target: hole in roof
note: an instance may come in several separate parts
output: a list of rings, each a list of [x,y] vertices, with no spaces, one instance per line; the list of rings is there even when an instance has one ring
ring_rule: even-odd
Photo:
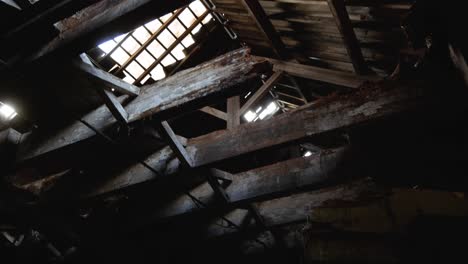
[[[142,84],[146,83],[151,78],[154,80],[159,80],[166,77],[166,72],[165,67],[179,63],[184,59],[189,51],[196,42],[194,35],[201,31],[204,25],[214,20],[209,11],[200,0],[196,0],[186,7],[184,7],[179,11],[170,12],[139,27],[127,34],[122,34],[97,46],[102,52],[97,54],[98,61],[106,60],[108,57],[113,58],[114,64],[106,62],[102,64],[116,75],[121,75],[125,81],[132,83],[138,82]],[[204,15],[203,20],[195,25],[196,21]],[[166,25],[163,24],[170,20]],[[174,14],[178,14],[176,18]],[[191,28],[190,32],[187,31]]]
[[[0,115],[1,119],[7,120],[7,121],[11,120],[18,115],[17,114],[17,113],[13,106],[6,104],[0,102]]]

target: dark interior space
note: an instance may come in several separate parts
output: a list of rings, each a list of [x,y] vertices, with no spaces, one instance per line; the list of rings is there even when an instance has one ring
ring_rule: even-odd
[[[467,263],[465,241],[468,234],[468,103],[468,43],[464,35],[466,20],[462,1],[404,0],[81,0],[0,0],[0,263],[236,263]]]

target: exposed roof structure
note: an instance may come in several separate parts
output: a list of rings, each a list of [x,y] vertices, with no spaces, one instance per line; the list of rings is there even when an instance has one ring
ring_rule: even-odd
[[[466,237],[468,212],[466,171],[468,143],[466,130],[468,71],[466,57],[468,44],[462,35],[465,18],[461,3],[405,0],[180,0],[164,1],[138,0],[13,0],[0,2],[0,260],[13,263],[151,262],[156,263],[218,262],[229,263],[357,263],[452,262],[466,259],[466,254],[456,239]]]

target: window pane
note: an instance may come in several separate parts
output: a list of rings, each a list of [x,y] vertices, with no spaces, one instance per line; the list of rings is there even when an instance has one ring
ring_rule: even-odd
[[[133,37],[129,37],[122,43],[122,47],[128,52],[131,54],[135,53],[138,49],[140,46],[140,45]]]
[[[138,78],[142,73],[143,75],[144,69],[134,61],[132,61],[126,68],[126,69],[133,77]]]
[[[152,41],[152,42],[147,48],[147,49],[154,57],[158,58],[165,52],[165,48],[164,48],[156,41]]]
[[[139,83],[144,84],[145,84],[147,80],[151,78],[151,76],[152,75],[148,74],[142,79],[143,80]]]
[[[158,37],[158,39],[167,49],[175,40],[175,39],[166,28]]]
[[[142,52],[136,59],[143,67],[147,68],[155,61],[153,57],[145,50],[146,51],[142,51]]]
[[[183,60],[181,59],[185,58],[184,47],[180,44],[178,44],[173,50],[171,53],[172,53],[177,60]]]
[[[113,39],[117,42],[119,42],[123,40],[127,34],[123,34],[119,36]]]
[[[172,64],[176,62],[176,61],[171,55],[167,55],[161,62],[163,66],[167,66]]]
[[[108,40],[110,41],[107,41],[97,46],[101,49],[101,50],[107,54],[108,53],[118,44],[113,40]]]
[[[125,78],[124,76],[123,80],[129,83],[134,83],[135,79],[128,74],[128,72],[124,71]]]
[[[194,34],[198,33],[200,30],[202,25],[200,24],[198,24],[192,31],[191,33]]]
[[[134,31],[133,35],[140,43],[142,43],[146,42],[147,39],[149,39],[150,35],[148,31],[142,26],[135,30],[135,33]]]
[[[185,31],[185,29],[182,25],[178,20],[174,20],[168,27],[171,32],[177,37],[181,36]]]
[[[151,77],[155,80],[159,80],[165,78],[166,75],[162,66],[161,65],[157,65],[151,72]]]
[[[111,54],[111,58],[113,59],[120,65],[124,64],[129,58],[129,55],[120,47],[119,47]]]
[[[198,0],[193,2],[188,6],[192,9],[192,10],[197,16],[201,16],[206,10],[205,6]]]
[[[182,45],[187,48],[191,46],[191,45],[195,43],[195,42],[192,36],[190,35],[189,35],[182,40]]]
[[[194,22],[196,19],[187,7],[179,16],[179,18],[186,27],[190,27]]]
[[[173,14],[173,12],[169,13],[161,17],[160,16],[161,21],[166,22]]]
[[[212,19],[212,15],[210,14],[208,14],[202,21],[203,24],[205,24],[209,23]]]
[[[158,19],[156,19],[150,22],[145,25],[152,33],[154,33],[160,28],[162,24],[160,23]]]

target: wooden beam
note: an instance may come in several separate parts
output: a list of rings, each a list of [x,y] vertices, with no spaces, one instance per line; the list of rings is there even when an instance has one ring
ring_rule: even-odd
[[[162,123],[161,121],[161,129],[160,129],[162,133],[167,140],[169,145],[182,164],[187,167],[192,167],[192,162],[191,158],[188,154],[176,135],[170,126],[167,121],[163,121]]]
[[[218,118],[226,121],[227,119],[227,114],[224,112],[212,107],[208,106],[204,107],[199,110],[201,111],[208,114]]]
[[[354,68],[355,72],[360,75],[368,73],[368,69],[365,61],[358,41],[356,36],[344,2],[344,0],[327,0],[330,9],[335,19],[338,28],[341,34],[345,46]]]
[[[110,91],[103,89],[98,89],[97,91],[98,93],[104,101],[105,104],[108,108],[116,120],[123,124],[127,124],[128,122],[128,114],[116,96]]]
[[[127,117],[128,119],[128,114],[125,110],[122,105],[118,100],[116,96],[110,91],[103,89],[99,88],[97,89],[96,89],[98,93],[104,101],[104,102],[113,115],[116,120],[124,124],[128,123]],[[94,69],[94,66],[91,61],[87,55],[83,53],[80,56],[81,61],[76,61],[76,63],[79,67],[86,66],[93,67]]]
[[[207,178],[208,183],[218,200],[221,200],[225,205],[225,203],[229,203],[230,199],[229,196],[219,181],[220,180],[214,176],[218,174],[215,169],[211,169],[208,173]]]
[[[359,94],[349,95],[342,98],[328,99],[326,103],[312,103],[289,112],[279,115],[268,120],[244,124],[239,126],[232,130],[224,130],[188,140],[186,150],[192,158],[195,167],[206,165],[258,150],[278,145],[308,137],[333,131],[375,119],[413,109],[421,99],[421,91],[418,86],[407,85],[388,90],[377,90],[363,96]],[[137,164],[128,168],[131,173],[120,173],[112,177],[106,177],[108,181],[97,187],[99,194],[123,188],[141,182],[153,180],[154,176],[147,173],[145,168]],[[169,154],[156,152],[148,157],[149,165],[162,163],[174,165],[170,170],[164,169],[161,174],[169,173],[171,175],[178,171],[177,165],[172,162]],[[235,200],[235,196],[230,198]]]
[[[361,76],[357,76],[351,73],[344,72],[333,70],[307,65],[300,64],[292,62],[287,62],[279,60],[268,58],[264,58],[274,65],[274,71],[283,71],[293,76],[309,79],[342,86],[352,88],[357,88],[361,86],[365,81],[376,81],[380,79],[378,77],[368,76],[365,77]]]
[[[280,58],[286,58],[285,46],[280,37],[278,33],[275,29],[261,5],[258,0],[241,0],[241,2],[248,12],[250,16],[254,21],[259,29],[265,37],[273,49],[274,53]]]
[[[248,101],[243,104],[240,110],[240,115],[242,115],[246,112],[256,103],[264,97],[278,80],[283,76],[283,72],[282,71],[278,71],[278,72],[273,73],[273,75],[248,99]]]
[[[204,103],[208,104],[210,100],[227,93],[238,93],[242,91],[233,89],[245,82],[271,70],[271,65],[263,59],[252,58],[249,48],[244,48],[226,54],[193,68],[185,70],[151,85],[143,86],[141,94],[124,108],[129,115],[128,121],[132,122],[153,115],[166,115],[170,112],[199,109]],[[71,125],[49,134],[48,138],[30,146],[25,141],[18,159],[23,160],[39,156],[51,151],[59,149],[95,136],[94,132],[80,122],[76,122]],[[84,119],[98,130],[103,131],[113,125],[116,121],[104,106],[97,109],[88,114]],[[119,98],[120,102],[127,98]]]
[[[239,96],[235,96],[227,99],[227,129],[232,129],[240,125],[240,111],[239,113],[240,107],[240,98]]]
[[[257,202],[275,197],[320,185],[325,182],[337,178],[336,171],[346,152],[346,149],[342,148],[313,155],[309,157],[293,159],[232,175],[233,181],[225,190],[225,194],[229,199],[229,205],[236,207],[246,205],[253,201]],[[195,205],[190,198],[183,194],[177,198],[170,202],[154,214],[156,218],[169,218],[196,212],[202,210],[210,210],[206,208],[200,208]],[[212,204],[213,196],[217,195],[208,182],[193,189],[190,193],[198,199],[207,204]]]
[[[305,221],[314,209],[319,208],[340,207],[353,205],[357,205],[381,199],[386,195],[385,191],[380,188],[371,179],[361,179],[352,182],[314,191],[296,194],[290,196],[277,198],[272,200],[257,203],[258,212],[262,217],[265,226],[270,227]],[[238,230],[216,224],[220,219],[216,219],[210,223],[206,231],[206,235],[210,237],[221,236],[237,232]],[[236,209],[223,216],[239,226],[249,214],[249,210]],[[255,228],[255,226],[250,227]]]
[[[75,66],[93,80],[103,85],[108,89],[114,88],[118,92],[132,96],[138,96],[140,92],[140,88],[139,88],[134,85],[130,84],[119,78],[103,70],[83,62],[84,61],[75,61],[74,64]]]
[[[403,111],[409,109],[414,101],[419,98],[422,92],[416,87],[407,87],[403,86],[398,89],[392,89],[385,91],[375,91],[363,97],[357,93],[341,100],[337,98],[325,104],[318,102],[308,104],[291,111],[270,119],[253,123],[247,123],[230,130],[212,133],[195,138],[189,139],[187,150],[193,158],[194,166],[200,166],[226,159],[265,148],[289,142],[310,136],[319,134]]]

